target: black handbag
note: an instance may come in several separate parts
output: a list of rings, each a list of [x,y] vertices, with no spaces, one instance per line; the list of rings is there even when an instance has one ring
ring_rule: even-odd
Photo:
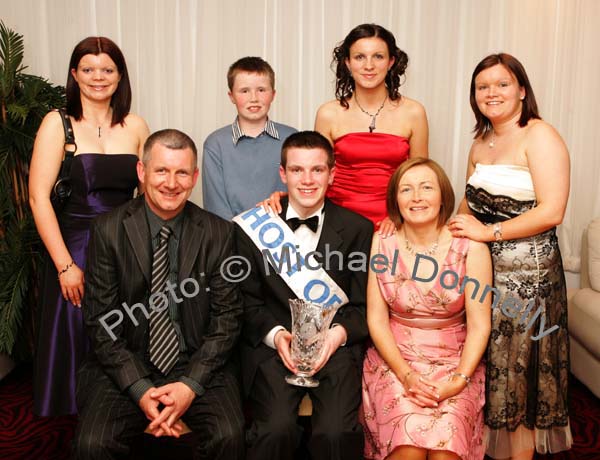
[[[71,122],[64,109],[58,109],[62,122],[65,136],[64,151],[64,156],[58,176],[52,190],[50,199],[56,214],[60,213],[64,207],[71,193],[71,187],[70,176],[72,163],[77,147]]]

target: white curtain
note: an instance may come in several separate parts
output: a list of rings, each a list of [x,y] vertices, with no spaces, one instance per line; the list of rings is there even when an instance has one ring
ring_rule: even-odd
[[[203,0],[0,0],[0,16],[7,25],[25,36],[27,71],[49,78],[54,83],[65,85],[69,55],[77,42],[88,35],[106,35],[118,43],[126,56],[134,93],[132,110],[145,118],[153,130],[172,126],[191,134],[200,148],[207,134],[232,121],[236,113],[227,96],[226,73],[228,66],[242,55],[263,56],[275,68],[277,96],[271,112],[272,118],[301,129],[311,129],[317,107],[333,97],[333,74],[329,68],[332,49],[356,24],[376,22],[393,31],[399,46],[409,54],[410,61],[403,93],[425,104],[430,123],[430,155],[446,169],[460,197],[463,193],[468,152],[474,120],[468,101],[470,75],[477,62],[491,52],[505,51],[518,57],[527,69],[544,119],[556,127],[568,145],[572,161],[571,192],[567,214],[559,232],[566,268],[578,271],[581,231],[592,217],[600,215],[600,130],[596,124],[600,117],[600,53],[600,0]],[[197,186],[192,199],[201,204],[201,188]]]

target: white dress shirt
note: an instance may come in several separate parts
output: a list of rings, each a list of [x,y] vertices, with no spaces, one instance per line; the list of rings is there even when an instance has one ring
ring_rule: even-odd
[[[314,232],[305,225],[300,225],[294,233],[296,237],[296,241],[299,247],[299,251],[302,255],[316,250],[319,241],[323,226],[324,216],[323,210],[324,204],[313,213],[302,219],[307,219],[314,216],[319,216],[319,221],[317,231]],[[268,334],[264,337],[263,342],[268,346],[274,349],[276,348],[274,342],[275,335],[281,330],[285,330],[284,326],[278,325],[271,329]],[[285,219],[295,218],[293,217],[301,218],[291,204],[288,205]],[[314,255],[310,259],[311,266],[315,266]]]

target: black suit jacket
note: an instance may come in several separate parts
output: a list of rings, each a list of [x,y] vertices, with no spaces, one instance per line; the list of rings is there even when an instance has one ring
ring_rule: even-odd
[[[250,390],[258,364],[273,356],[276,351],[262,343],[263,339],[274,326],[281,325],[291,331],[291,316],[288,299],[297,297],[279,275],[273,269],[267,275],[262,254],[242,229],[236,225],[236,242],[238,254],[248,259],[252,268],[250,274],[241,284],[244,301],[244,320],[241,345],[243,380],[246,393]],[[330,268],[327,272],[346,294],[350,302],[339,309],[333,319],[333,323],[338,323],[346,328],[347,336],[346,346],[351,347],[358,364],[361,365],[363,343],[368,335],[366,320],[366,293],[367,271],[352,271],[347,268],[349,253],[359,251],[369,259],[373,227],[370,221],[357,214],[326,200],[324,208],[324,219],[322,231],[316,250],[325,255],[327,245],[329,252],[338,251],[343,254],[343,266],[340,271],[337,257],[332,255]],[[287,199],[282,201],[283,212],[279,215],[284,219],[287,208]]]
[[[137,326],[127,313],[123,303],[131,307],[140,302],[151,312],[148,300],[150,291],[152,258],[151,238],[144,203],[145,197],[141,196],[112,211],[97,218],[92,225],[85,276],[85,293],[82,306],[86,328],[91,340],[92,352],[89,358],[91,365],[85,366],[82,371],[98,368],[107,373],[122,391],[141,378],[150,376],[145,358],[148,348],[148,320],[140,307],[132,309]],[[204,386],[209,383],[215,372],[224,366],[239,336],[243,309],[238,286],[223,279],[220,272],[221,262],[232,255],[233,239],[233,225],[187,201],[183,211],[184,215],[179,251],[179,282],[190,277],[196,280],[200,287],[198,294],[190,298],[180,295],[184,302],[179,303],[181,328],[190,356],[189,364],[183,374]],[[114,342],[99,320],[112,309],[123,313],[123,322],[112,331],[118,338]],[[193,291],[191,283],[185,287],[186,292]],[[112,323],[117,316],[113,315],[106,321]]]

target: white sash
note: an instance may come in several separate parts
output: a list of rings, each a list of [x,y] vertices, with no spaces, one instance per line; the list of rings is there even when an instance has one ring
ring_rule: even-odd
[[[298,250],[298,245],[295,235],[286,223],[278,216],[269,215],[262,207],[256,207],[238,215],[232,219],[243,229],[260,251],[262,255],[266,273],[270,274],[271,270],[275,271],[299,298],[321,304],[326,308],[338,308],[349,302],[348,297],[322,267],[306,266],[305,258]]]

